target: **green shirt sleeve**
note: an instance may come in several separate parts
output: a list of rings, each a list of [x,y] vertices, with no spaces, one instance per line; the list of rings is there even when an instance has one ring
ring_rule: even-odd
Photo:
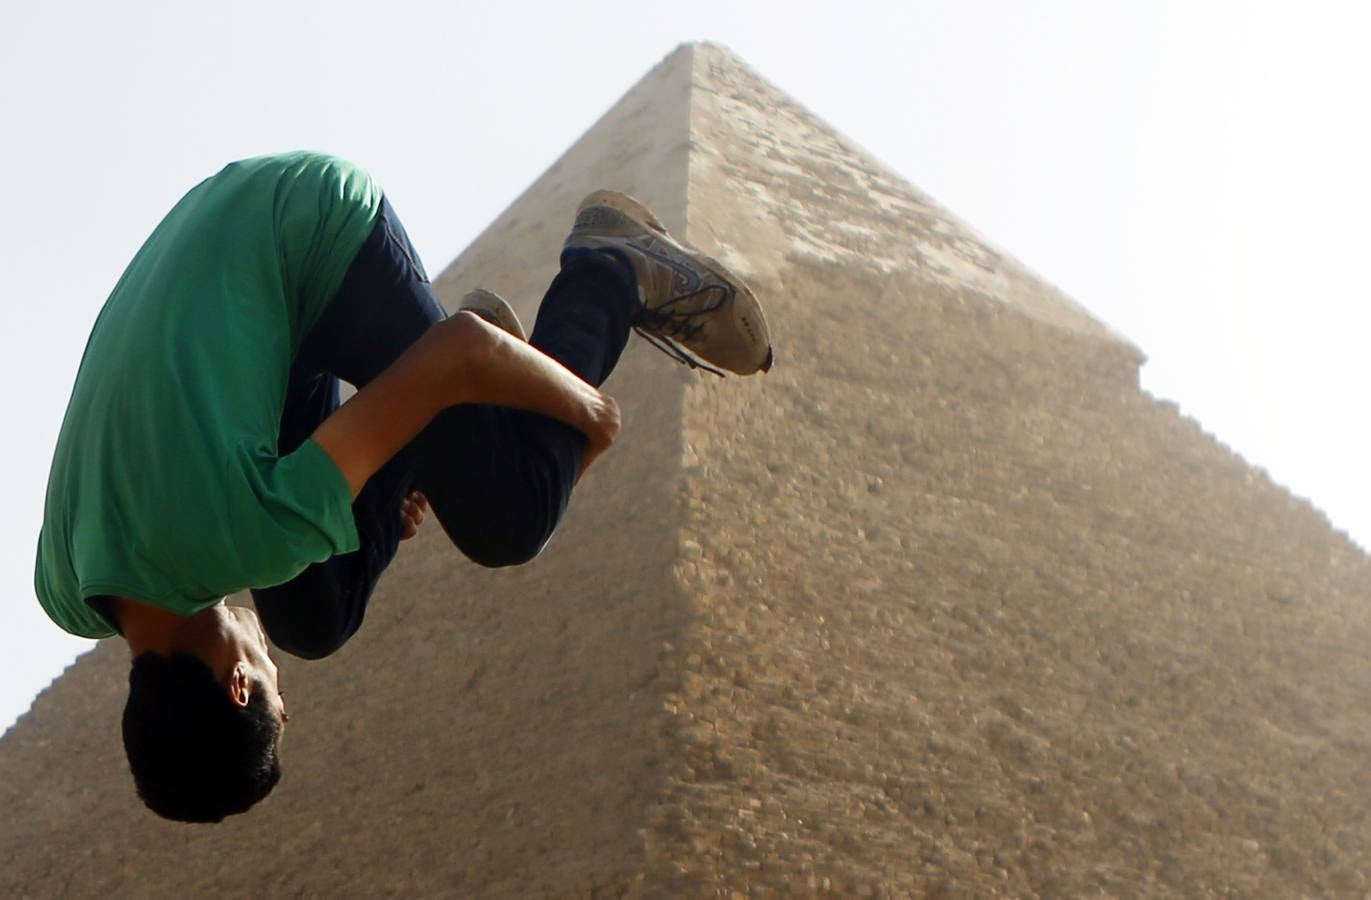
[[[230,458],[230,465],[238,469],[227,481],[241,483],[243,490],[230,492],[226,525],[232,531],[224,537],[239,558],[238,567],[254,573],[252,587],[267,587],[288,581],[309,565],[359,548],[349,486],[333,459],[311,438],[290,454],[281,458],[259,457],[245,450]]]

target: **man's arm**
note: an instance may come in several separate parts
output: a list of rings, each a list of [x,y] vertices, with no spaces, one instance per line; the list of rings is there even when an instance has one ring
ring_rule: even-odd
[[[588,437],[582,472],[615,440],[621,423],[617,403],[549,357],[467,312],[462,312],[432,327],[391,366],[321,423],[311,437],[331,457],[345,477],[354,499],[371,475],[418,434],[444,408],[467,403],[498,405],[539,413],[579,429]]]

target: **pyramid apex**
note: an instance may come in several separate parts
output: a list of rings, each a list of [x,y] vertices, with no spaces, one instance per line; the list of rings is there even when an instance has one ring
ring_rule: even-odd
[[[737,57],[730,47],[720,42],[704,39],[685,42],[680,46],[718,52]]]
[[[778,88],[725,46],[699,41],[691,55],[689,237],[747,275],[761,279],[777,278],[796,259],[912,276],[931,290],[978,297],[1046,324],[1110,343],[1140,366],[1142,352],[1068,296],[991,243],[904,178]]]
[[[663,64],[681,58],[692,60],[703,57],[717,61],[727,62],[751,72],[742,56],[729,46],[723,43],[706,39],[683,41],[664,57]]]
[[[720,51],[732,54],[732,51],[724,44],[706,39],[695,39],[681,42],[668,56],[674,55],[685,51],[699,49],[706,49]]]

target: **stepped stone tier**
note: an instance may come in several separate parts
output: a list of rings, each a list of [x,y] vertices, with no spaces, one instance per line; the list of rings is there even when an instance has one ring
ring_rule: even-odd
[[[137,804],[117,736],[128,652],[107,641],[61,676],[0,743],[0,894],[7,897],[290,896],[612,897],[1361,896],[1371,888],[1370,560],[1315,511],[1136,385],[1141,352],[714,45],[687,45],[665,58],[436,280],[449,308],[474,285],[502,290],[530,321],[579,197],[599,185],[630,191],[657,209],[668,226],[747,273],[769,308],[778,358],[770,376],[722,381],[686,371],[637,341],[609,386],[626,411],[622,441],[580,486],[564,529],[540,559],[518,570],[482,571],[450,550],[434,527],[404,548],[360,635],[334,659],[282,665],[293,718],[284,742],[285,780],[259,810],[212,828],[164,824]]]

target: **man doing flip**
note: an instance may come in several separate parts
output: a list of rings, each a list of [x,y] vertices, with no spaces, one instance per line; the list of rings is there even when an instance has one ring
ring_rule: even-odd
[[[624,194],[599,190],[582,201],[529,338],[499,296],[476,290],[453,317],[445,316],[403,227],[376,183],[363,170],[330,156],[301,152],[237,161],[191,190],[162,221],[125,271],[93,326],[54,453],[35,571],[36,595],[51,618],[70,633],[95,638],[120,634],[133,654],[122,734],[138,794],[159,816],[211,822],[249,809],[280,779],[278,750],[285,712],[267,639],[283,651],[312,660],[334,653],[357,631],[378,578],[430,507],[455,546],[481,566],[515,566],[537,556],[556,529],[578,476],[612,444],[620,427],[617,403],[600,391],[634,328],[684,361],[749,374],[770,368],[773,354],[763,313],[751,291],[726,268],[673,239],[648,210]],[[226,606],[223,597],[250,588],[256,610]],[[340,380],[357,386],[357,395],[340,406]]]

